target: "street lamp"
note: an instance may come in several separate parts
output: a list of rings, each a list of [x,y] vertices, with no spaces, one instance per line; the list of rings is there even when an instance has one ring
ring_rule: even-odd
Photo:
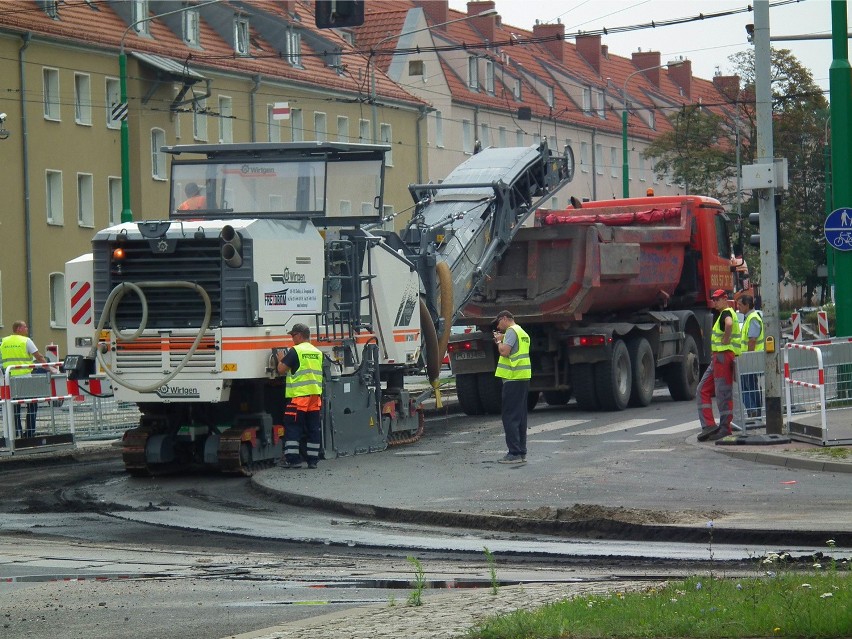
[[[627,76],[623,85],[623,99],[624,107],[622,113],[622,136],[623,158],[623,169],[622,173],[623,179],[623,198],[629,198],[629,163],[628,140],[628,116],[627,93],[627,86],[630,80],[633,76],[653,70],[663,68],[677,66],[683,63],[683,61],[678,60],[637,70],[631,73]]]
[[[373,60],[376,50],[379,46],[395,38],[401,38],[405,36],[439,27],[480,17],[488,17],[496,15],[499,13],[496,9],[490,9],[474,15],[466,15],[455,19],[432,25],[392,35],[382,39],[371,48],[368,60],[368,64],[371,76],[372,132],[372,139],[374,143],[377,142],[377,135],[378,117],[376,101],[376,88],[375,67]]]
[[[130,24],[124,31],[120,40],[119,61],[120,89],[120,100],[125,110],[121,122],[120,138],[121,142],[121,166],[122,200],[121,222],[132,222],[132,214],[130,200],[130,170],[128,116],[127,83],[127,58],[124,47],[124,40],[131,30],[143,23],[167,16],[192,10],[196,10],[202,7],[220,2],[223,0],[211,0],[201,4],[189,6],[140,19]]]

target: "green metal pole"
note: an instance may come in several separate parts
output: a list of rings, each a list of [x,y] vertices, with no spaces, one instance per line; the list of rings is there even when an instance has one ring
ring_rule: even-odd
[[[831,180],[831,147],[826,137],[823,152],[824,158],[825,192],[825,200],[824,209],[826,217],[833,211],[833,202]],[[834,251],[829,247],[829,243],[826,241],[827,278],[829,296],[835,284],[834,259]]]
[[[849,114],[852,107],[852,69],[848,60],[847,5],[846,0],[831,0],[832,22],[832,41],[833,59],[829,70],[831,113],[831,131],[832,191],[834,208],[852,207],[852,163],[849,158],[852,147],[852,130],[850,126]],[[836,313],[836,333],[838,337],[852,336],[852,253],[832,248],[828,251],[834,252]]]
[[[121,165],[122,187],[122,203],[121,222],[131,222],[133,218],[132,215],[130,199],[130,162],[129,147],[128,112],[121,122]],[[121,103],[127,105],[127,57],[122,47],[119,57],[120,83],[120,97]]]
[[[623,198],[629,198],[629,164],[628,141],[628,114],[626,102],[626,96],[625,99],[625,107],[622,113],[622,135],[623,157]]]

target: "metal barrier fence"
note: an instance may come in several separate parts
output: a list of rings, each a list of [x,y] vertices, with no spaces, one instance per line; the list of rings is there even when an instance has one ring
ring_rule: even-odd
[[[782,384],[782,412],[785,416],[784,432],[793,439],[828,446],[852,443],[852,353],[852,339],[842,338],[787,344],[784,349],[785,369]],[[744,352],[736,359],[737,377],[734,396],[734,424],[742,431],[765,429],[765,354],[761,352]],[[823,381],[820,387],[820,369]],[[822,358],[822,368],[817,362]]]

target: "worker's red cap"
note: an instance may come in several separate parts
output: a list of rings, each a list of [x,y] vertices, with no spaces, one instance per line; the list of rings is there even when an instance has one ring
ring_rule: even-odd
[[[727,298],[727,293],[725,290],[721,289],[716,289],[711,295],[711,299]]]

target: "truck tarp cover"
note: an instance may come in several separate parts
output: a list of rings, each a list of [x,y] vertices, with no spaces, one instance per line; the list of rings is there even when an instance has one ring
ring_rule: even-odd
[[[679,208],[654,209],[638,212],[623,212],[603,214],[561,213],[552,213],[544,217],[542,223],[546,225],[571,224],[590,224],[599,223],[609,226],[623,226],[647,224],[655,224],[673,221],[679,219],[681,212]]]

